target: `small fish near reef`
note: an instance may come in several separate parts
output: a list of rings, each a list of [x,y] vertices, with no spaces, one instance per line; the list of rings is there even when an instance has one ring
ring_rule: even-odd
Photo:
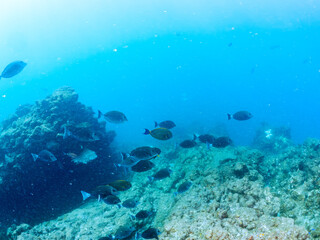
[[[130,156],[135,158],[139,160],[150,160],[159,156],[161,152],[161,151],[159,148],[146,146],[141,146],[143,147],[139,147],[131,151]]]
[[[189,190],[192,185],[192,182],[191,181],[187,181],[183,183],[178,187],[177,192],[174,193],[175,195],[183,193]]]
[[[131,226],[122,226],[118,228],[116,232],[112,237],[112,239],[126,239],[136,230],[135,227]]]
[[[165,128],[157,128],[150,131],[147,129],[146,128],[144,134],[146,135],[150,135],[154,138],[160,140],[167,140],[171,139],[173,135],[172,136],[172,132],[169,129]]]
[[[218,148],[222,148],[227,147],[227,146],[232,144],[232,140],[228,137],[220,137],[216,139],[215,140],[212,144],[212,146]]]
[[[124,201],[123,200],[122,206],[126,208],[131,209],[135,208],[136,206],[140,204],[140,202],[134,199],[128,199]]]
[[[0,79],[3,78],[10,78],[18,74],[24,69],[27,64],[25,62],[21,61],[14,61],[6,66],[2,73],[0,77]]]
[[[115,188],[109,185],[102,185],[97,187],[93,190],[92,195],[93,195],[97,197],[100,196],[102,198],[104,198],[110,195],[118,195],[119,193]]]
[[[125,191],[131,188],[132,186],[133,185],[129,182],[125,180],[118,180],[114,181],[108,184],[109,185],[116,189],[118,191]]]
[[[116,124],[123,123],[127,121],[129,121],[128,120],[124,113],[117,111],[110,111],[104,114],[100,111],[98,111],[98,119],[102,117],[103,116],[108,122]]]
[[[141,233],[137,233],[136,235],[136,239],[144,238],[145,239],[157,239],[157,240],[160,238],[158,237],[161,233],[158,229],[150,227],[151,228],[149,228],[143,232]]]
[[[142,210],[140,211],[135,215],[132,215],[130,216],[132,220],[143,220],[148,218],[155,213],[154,211]]]
[[[140,161],[135,165],[131,167],[131,171],[136,172],[145,172],[152,169],[154,166],[155,168],[155,164],[149,160],[142,160]]]
[[[32,156],[34,161],[41,160],[39,161],[48,162],[52,162],[57,161],[57,159],[54,155],[54,154],[47,150],[43,150],[41,151],[37,154],[31,153]]]
[[[234,119],[239,121],[243,121],[251,119],[253,116],[250,112],[246,111],[240,111],[238,112],[237,112],[233,114],[227,114],[228,116],[228,120]]]
[[[165,120],[167,121],[163,121],[159,123],[155,121],[155,128],[159,127],[162,128],[172,129],[172,128],[176,127],[176,125],[173,121],[169,120]]]
[[[120,208],[121,208],[121,204],[120,206],[121,201],[119,197],[112,195],[110,195],[104,198],[102,198],[102,201],[107,204],[110,205],[116,205]]]
[[[195,134],[193,140],[186,140],[182,142],[178,145],[180,145],[180,147],[185,148],[192,148],[196,146],[197,145],[196,141],[197,137],[196,138]]]
[[[215,141],[215,137],[212,135],[208,134],[204,134],[202,135],[201,135],[198,137],[199,141],[203,143],[207,143],[211,144]]]
[[[172,172],[172,170],[168,168],[164,168],[162,169],[157,172],[152,176],[148,176],[150,182],[157,180],[161,180],[167,178],[168,176],[169,178]]]
[[[86,136],[78,136],[74,134],[65,126],[63,126],[64,131],[63,133],[59,133],[58,132],[57,137],[61,137],[62,135],[63,140],[65,140],[69,138],[75,139],[76,141],[83,142],[92,142],[99,141],[100,139],[98,135],[97,137],[97,134],[93,132],[88,133],[88,135]]]
[[[105,198],[110,195],[117,195],[119,194],[117,190],[112,187],[108,185],[101,185],[103,186],[99,186],[92,191],[92,193],[84,192],[86,191],[81,191],[82,196],[84,201],[89,198],[93,196],[93,197],[98,198],[99,201],[101,198]]]

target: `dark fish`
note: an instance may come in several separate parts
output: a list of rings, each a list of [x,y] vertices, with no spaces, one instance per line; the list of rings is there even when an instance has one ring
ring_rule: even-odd
[[[188,190],[189,190],[192,185],[192,182],[191,181],[187,181],[183,183],[178,187],[178,189],[176,193],[175,191],[175,195],[186,192]]]
[[[186,140],[180,143],[179,145],[183,148],[192,148],[196,146],[196,141],[195,141],[197,137],[196,138],[195,134],[193,140]]]
[[[118,205],[118,208],[119,207],[120,207],[122,206],[117,204],[119,204],[121,201],[118,197],[113,195],[110,195],[102,199],[103,201],[104,202],[109,205],[113,205]]]
[[[122,204],[122,206],[126,208],[131,208],[129,209],[134,208],[139,204],[141,203],[139,202],[134,199],[127,199],[129,200],[125,200]]]
[[[25,62],[21,61],[14,61],[6,66],[2,73],[0,77],[0,79],[3,78],[10,78],[18,74],[24,69],[27,64]]]
[[[170,175],[172,172],[172,170],[168,168],[165,168],[160,170],[152,176],[148,176],[148,177],[151,182],[155,180],[161,180],[165,178],[170,177]]]
[[[116,189],[118,191],[125,191],[131,188],[132,186],[133,185],[129,182],[125,180],[118,180],[114,181],[108,184],[109,185]]]
[[[130,156],[135,158],[139,160],[149,160],[157,157],[161,152],[161,150],[160,149],[155,147],[143,146],[144,147],[139,147],[131,151]]]
[[[88,193],[84,191],[81,191],[82,197],[83,197],[83,201],[92,196],[97,197],[99,202],[101,198],[105,198],[110,195],[117,195],[119,194],[117,190],[114,188],[108,185],[101,185],[103,186],[98,186],[98,187],[94,189],[92,193]]]
[[[118,124],[118,123],[122,123],[129,120],[127,118],[122,112],[116,111],[110,111],[104,114],[100,111],[98,111],[98,118],[99,118],[103,115],[104,117],[108,122]]]
[[[154,228],[151,228],[151,227],[146,230],[147,231],[142,232],[141,237],[145,239],[151,239],[156,238],[154,239],[159,239],[158,237],[161,233],[158,229]]]
[[[131,168],[132,171],[137,172],[144,172],[149,170],[153,168],[155,165],[154,163],[148,160],[142,160],[137,163],[137,164],[132,167]]]
[[[216,139],[215,140],[212,144],[213,147],[219,148],[223,148],[227,146],[232,144],[232,140],[228,137],[220,137]]]
[[[40,154],[35,154],[31,153],[32,157],[33,157],[34,161],[38,160],[38,159],[45,162],[52,162],[57,161],[57,159],[50,151],[46,150],[43,150],[38,153]]]
[[[153,214],[154,214],[154,211],[143,210],[139,211],[136,215],[131,215],[131,218],[134,220],[143,220],[149,217]]]
[[[61,134],[60,133],[56,136],[62,136],[64,140],[68,138],[72,138],[80,142],[92,142],[100,140],[99,136],[95,135],[97,134],[93,132],[88,133],[86,137],[81,137],[74,134],[65,126],[63,126],[64,132],[65,133]]]
[[[253,115],[247,111],[239,111],[232,115],[233,114],[227,114],[228,116],[228,120],[231,120],[232,118],[236,120],[243,121],[243,120],[247,120],[253,117]]]
[[[164,128],[171,129],[175,127],[176,125],[173,121],[167,120],[168,121],[163,121],[159,123],[158,124],[155,120],[155,128],[159,127]]]
[[[119,227],[114,236],[112,236],[114,240],[115,239],[124,239],[129,237],[136,229],[132,226],[123,226]]]
[[[93,190],[92,194],[93,196],[98,197],[104,198],[110,195],[118,195],[119,193],[115,188],[109,185],[102,185],[97,187]]]
[[[157,128],[155,129],[151,131],[150,131],[147,129],[145,129],[145,133],[143,134],[148,135],[150,134],[153,138],[155,138],[159,140],[167,140],[171,138],[172,138],[172,132],[166,128]]]
[[[213,135],[207,134],[203,134],[205,135],[200,135],[198,138],[200,142],[205,143],[213,144],[212,143],[214,142],[215,138]]]

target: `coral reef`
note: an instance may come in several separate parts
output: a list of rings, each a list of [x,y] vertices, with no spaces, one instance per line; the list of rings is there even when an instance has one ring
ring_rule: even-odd
[[[71,87],[62,87],[46,98],[31,105],[21,105],[13,115],[2,123],[2,130],[0,136],[0,144],[1,148],[0,155],[0,221],[4,224],[14,221],[18,223],[24,222],[29,224],[49,219],[71,208],[75,205],[81,203],[81,198],[77,198],[75,193],[84,186],[89,187],[94,185],[106,178],[110,178],[110,170],[113,164],[108,157],[110,153],[109,146],[115,136],[115,132],[107,132],[105,128],[105,122],[98,122],[92,109],[84,105],[78,101],[78,95]],[[45,149],[52,152],[58,160],[50,163],[39,160],[34,161],[31,154],[36,154]],[[72,160],[78,155],[83,158],[83,151],[88,149],[95,154],[90,155],[90,162],[83,164]],[[68,138],[62,137],[66,128],[76,137],[69,136]]]
[[[79,208],[56,219],[32,227],[24,225],[8,229],[8,236],[12,239],[24,240],[33,239],[73,239],[77,240],[96,239],[115,233],[119,226],[128,225],[134,225],[139,232],[151,226],[159,228],[162,233],[158,238],[162,240],[199,240],[203,239],[226,240],[280,239],[287,240],[319,239],[319,210],[320,196],[319,192],[320,156],[320,140],[308,140],[304,145],[292,147],[284,153],[265,156],[261,151],[244,147],[227,147],[223,149],[213,148],[207,149],[204,144],[200,144],[196,147],[191,149],[173,149],[154,160],[157,169],[142,173],[136,173],[131,175],[132,188],[126,192],[122,192],[119,196],[123,201],[132,197],[142,203],[132,210],[111,206],[95,200],[89,201]],[[171,177],[158,181],[150,183],[147,178],[158,170],[165,167],[169,167],[173,170]],[[155,210],[157,214],[141,223],[131,220],[129,216],[141,210]],[[187,180],[192,182],[192,186],[188,191],[175,196],[175,192],[180,184]],[[175,155],[169,152],[175,150]]]

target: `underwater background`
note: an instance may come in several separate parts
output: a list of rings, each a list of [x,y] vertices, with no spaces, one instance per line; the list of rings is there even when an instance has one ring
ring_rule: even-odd
[[[160,193],[163,186],[151,190],[142,184],[150,174],[139,176],[114,167],[113,152],[127,152],[139,146],[157,146],[163,152],[156,167],[170,167],[174,173],[181,170],[186,173],[184,177],[171,178],[173,182],[161,182],[166,186],[170,186],[171,197],[181,179],[190,180],[197,186],[208,185],[207,176],[188,174],[193,168],[212,169],[214,181],[227,185],[234,180],[229,170],[238,167],[239,171],[235,170],[235,179],[245,179],[248,172],[248,181],[260,181],[262,190],[274,184],[273,192],[286,191],[294,171],[306,172],[297,185],[302,186],[309,180],[313,185],[306,188],[303,196],[312,190],[318,198],[299,208],[309,212],[312,220],[319,212],[319,201],[318,142],[305,142],[309,138],[320,139],[319,89],[320,85],[320,3],[314,0],[296,1],[229,0],[167,1],[91,0],[48,1],[1,0],[0,29],[0,72],[12,61],[21,60],[28,64],[23,71],[12,78],[0,78],[0,120],[5,122],[0,137],[1,150],[0,157],[4,167],[0,175],[4,179],[19,179],[15,182],[7,180],[0,181],[0,192],[6,195],[0,201],[0,225],[6,239],[31,239],[34,234],[43,239],[52,239],[37,233],[18,237],[21,233],[44,221],[53,220],[60,215],[83,206],[80,190],[91,190],[96,186],[121,178],[143,185],[134,189],[139,196],[152,195],[152,199],[170,203],[169,196],[161,200]],[[32,174],[40,167],[33,164],[30,154],[40,152],[40,146],[49,142],[46,137],[37,139],[39,146],[14,145],[14,151],[10,148],[11,140],[35,127],[21,122],[36,116],[53,124],[56,134],[62,134],[60,126],[69,121],[90,122],[106,142],[98,146],[90,142],[85,146],[97,153],[98,161],[88,167],[70,164],[65,156],[67,149],[55,154],[57,158],[64,159],[62,172],[58,166],[40,166],[43,171],[37,175]],[[195,149],[178,149],[179,142],[207,133],[226,135],[232,139],[232,145],[222,150],[199,145]],[[159,209],[164,203],[157,205],[160,218],[135,227],[136,232],[154,223],[161,231],[160,239],[219,239],[211,235],[205,238],[205,232],[189,238],[171,234],[163,225],[174,225],[166,214]],[[143,135],[145,128],[153,130],[155,121],[172,120],[177,125],[173,131],[173,138],[165,142]],[[106,123],[103,131],[98,119],[98,109],[104,113],[113,110],[124,112],[129,121],[122,124]],[[316,219],[303,226],[303,219],[298,219],[297,225],[305,227],[307,234],[301,230],[293,239],[320,239],[320,228]],[[59,124],[49,119],[52,112],[45,102],[52,106],[61,106],[59,95],[72,98],[70,105],[80,110],[75,114],[70,106],[57,115]],[[249,111],[254,116],[247,121],[228,120],[227,115],[241,110]],[[266,143],[264,134],[267,129],[273,129],[280,142]],[[95,236],[87,236],[56,237],[56,239],[100,239]],[[261,162],[260,154],[249,155],[250,147],[259,149],[267,160]],[[13,223],[17,226],[24,223],[31,225],[23,230],[7,230]],[[21,115],[17,109],[26,103],[34,106]],[[224,189],[211,198],[222,203]],[[60,189],[72,178],[74,189]],[[238,238],[231,234],[229,239],[249,239],[251,235],[243,234]],[[20,165],[11,165],[5,156],[18,160]],[[270,214],[273,218],[281,217],[285,210]],[[93,213],[103,207],[92,202]],[[123,208],[118,213],[110,214],[113,219],[122,214]],[[259,172],[260,176],[252,180],[252,172]],[[28,196],[31,184],[34,191],[33,196]],[[297,211],[295,217],[289,212],[285,217],[296,219]],[[219,163],[214,163],[209,159],[217,157]],[[71,178],[66,171],[76,171]],[[48,213],[51,203],[56,209]],[[43,115],[33,114],[47,109]],[[239,161],[248,167],[236,165]],[[246,194],[232,190],[233,194]],[[299,187],[290,184],[291,190]],[[17,119],[7,121],[17,114]],[[71,144],[72,150],[79,150],[75,146]],[[295,196],[295,201],[305,201]],[[105,235],[116,232],[107,230]],[[224,219],[219,211],[218,218]],[[229,160],[236,163],[229,166]],[[264,194],[258,198],[267,199]]]
[[[243,109],[253,112],[255,117],[250,122],[242,123],[229,122],[227,126],[231,135],[238,144],[250,144],[255,128],[263,121],[287,125],[292,129],[293,140],[301,142],[308,137],[320,137],[320,131],[316,126],[319,121],[318,107],[319,61],[319,3],[314,1],[206,1],[70,1],[15,1],[1,1],[1,29],[2,29],[0,66],[5,67],[8,63],[17,59],[25,60],[28,65],[23,74],[11,80],[1,80],[1,95],[7,95],[1,101],[1,118],[5,118],[20,104],[33,102],[46,96],[61,85],[70,85],[78,91],[82,101],[96,109],[118,109],[126,112],[131,121],[119,130],[119,134],[133,140],[141,138],[140,129],[157,119],[168,118],[175,119],[181,127],[190,127],[190,123],[197,121],[202,127],[209,127],[216,122],[225,122],[227,112],[234,112]]]

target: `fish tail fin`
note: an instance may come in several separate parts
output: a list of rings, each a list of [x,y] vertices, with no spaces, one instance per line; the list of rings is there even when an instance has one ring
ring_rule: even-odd
[[[91,194],[84,191],[81,191],[82,197],[83,197],[83,201],[84,201],[90,197],[91,197]]]
[[[154,122],[155,124],[155,128],[158,127],[158,124],[155,120]]]
[[[136,220],[136,217],[134,215],[130,215],[131,220],[134,220],[132,221]]]
[[[228,118],[228,120],[231,120],[232,117],[231,114],[227,114]]]
[[[98,118],[99,120],[102,116],[103,115],[101,111],[99,109],[98,112]]]
[[[149,181],[152,182],[153,182],[154,178],[155,177],[149,176],[148,177]]]
[[[65,139],[73,135],[72,134],[69,130],[68,130],[66,126],[64,126],[63,140],[64,139]]]
[[[146,129],[145,130],[144,135],[149,135],[151,133],[150,130]]]
[[[194,141],[198,138],[196,134],[193,134],[193,141]]]
[[[36,161],[39,157],[37,154],[31,153],[32,156],[34,161]]]

